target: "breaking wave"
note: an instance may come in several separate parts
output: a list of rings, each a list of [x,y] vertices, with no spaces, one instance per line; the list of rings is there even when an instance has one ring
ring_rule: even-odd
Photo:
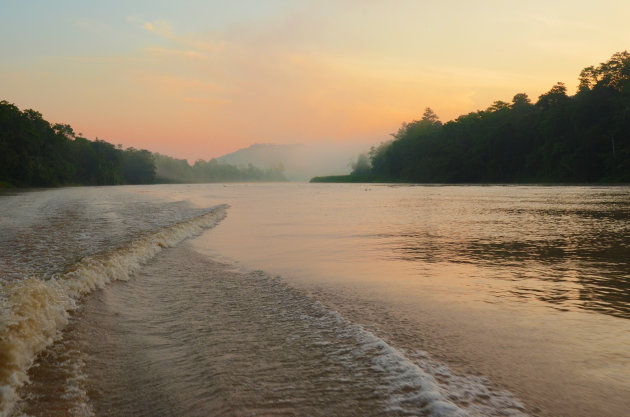
[[[198,235],[203,231],[216,225],[226,216],[227,205],[221,205],[212,208],[203,214],[188,220],[182,221],[159,231],[141,236],[117,248],[84,258],[67,270],[48,279],[35,277],[0,284],[0,417],[8,416],[18,398],[17,390],[29,381],[28,371],[38,354],[57,339],[60,332],[68,322],[70,312],[76,308],[81,297],[116,280],[127,280],[143,264],[160,252],[163,248],[173,246],[186,239]]]

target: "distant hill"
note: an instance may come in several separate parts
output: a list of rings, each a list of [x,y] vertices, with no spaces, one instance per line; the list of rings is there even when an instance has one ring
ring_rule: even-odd
[[[217,161],[243,167],[250,164],[263,169],[276,168],[280,166],[284,168],[283,174],[290,181],[307,181],[314,176],[323,175],[346,174],[351,171],[351,163],[355,160],[357,154],[369,148],[367,144],[316,144],[312,145],[296,144],[255,144],[218,158]]]

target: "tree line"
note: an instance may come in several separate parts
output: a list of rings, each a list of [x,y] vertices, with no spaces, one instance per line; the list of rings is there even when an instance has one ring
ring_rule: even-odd
[[[100,139],[89,140],[75,133],[69,124],[52,124],[42,118],[42,114],[31,109],[21,111],[14,105],[5,101],[0,101],[0,185],[27,187],[32,186],[91,185],[138,184],[152,183],[155,179],[155,167],[151,153],[146,150],[139,150],[132,148],[123,149]]]
[[[249,164],[243,167],[233,165],[212,159],[208,161],[198,160],[191,166],[185,159],[178,159],[156,153],[153,155],[156,165],[158,182],[177,183],[233,182],[283,181],[287,181],[283,173],[284,168],[281,166],[265,169],[261,169]]]
[[[525,93],[516,94],[511,102],[497,101],[485,110],[470,113],[443,124],[430,108],[426,109],[421,119],[403,124],[390,141],[384,142],[358,158],[349,176],[316,178],[312,181],[364,181],[442,183],[533,183],[630,182],[630,54],[625,51],[616,53],[607,61],[597,66],[589,66],[580,73],[578,90],[574,96],[569,96],[565,85],[560,81],[533,103]]]
[[[42,118],[42,114],[31,109],[23,110],[6,101],[0,101],[0,187],[45,187],[67,185],[95,185],[148,184],[158,182],[264,181],[283,180],[282,169],[261,170],[250,165],[242,168],[211,161],[198,161],[191,167],[186,161],[132,148],[124,149],[100,139],[90,140],[76,134],[69,124],[52,124]]]

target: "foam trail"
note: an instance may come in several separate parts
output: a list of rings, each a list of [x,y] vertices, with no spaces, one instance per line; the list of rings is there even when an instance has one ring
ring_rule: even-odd
[[[7,417],[18,398],[17,389],[28,382],[28,370],[38,354],[54,341],[63,327],[68,323],[69,312],[75,308],[80,297],[115,280],[127,280],[144,263],[153,257],[165,247],[173,246],[186,239],[199,234],[204,230],[216,226],[226,215],[227,205],[220,205],[199,216],[165,228],[157,232],[143,236],[112,251],[84,258],[70,269],[47,280],[32,277],[21,281],[2,284],[0,288],[0,348],[0,417]]]
[[[372,369],[382,374],[384,384],[380,388],[388,393],[389,401],[387,411],[398,415],[419,412],[423,415],[435,417],[469,417],[470,414],[450,401],[443,395],[434,377],[423,370],[407,358],[404,354],[361,326],[350,322],[336,311],[329,311],[318,302],[316,304],[321,308],[326,318],[336,323],[338,327],[347,329],[348,334],[359,342],[359,348],[349,353],[356,360],[360,358],[370,358],[373,365]]]

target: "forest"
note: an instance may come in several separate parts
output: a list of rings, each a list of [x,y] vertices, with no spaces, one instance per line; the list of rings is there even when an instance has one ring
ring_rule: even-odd
[[[11,187],[46,187],[68,185],[96,185],[147,184],[159,182],[204,182],[227,181],[283,181],[282,168],[262,170],[250,165],[242,168],[215,161],[197,161],[192,167],[186,161],[132,148],[124,149],[100,139],[90,140],[76,134],[69,124],[52,124],[42,118],[42,113],[29,109],[22,111],[8,101],[0,101],[0,188]]]
[[[222,162],[212,159],[208,161],[198,160],[191,166],[185,159],[178,159],[156,153],[153,154],[157,172],[156,177],[157,182],[166,183],[200,183],[211,182],[232,182],[236,181],[245,182],[272,181],[287,181],[283,173],[283,167],[279,166],[267,169],[261,169],[249,164],[244,167],[237,166]]]
[[[146,150],[137,150],[133,148],[122,149],[100,139],[89,140],[75,133],[69,124],[52,124],[42,118],[42,113],[29,109],[20,111],[16,106],[5,101],[0,101],[0,185],[5,186],[32,187],[42,187],[66,185],[92,185],[143,184],[155,182],[155,167],[151,153]]]
[[[421,119],[402,124],[391,140],[371,149],[368,154],[359,155],[350,176],[314,177],[312,182],[402,182],[427,183],[630,183],[630,54],[626,51],[616,53],[607,62],[585,68],[580,73],[578,90],[574,96],[569,96],[565,85],[560,81],[533,103],[525,93],[516,94],[510,103],[496,100],[489,108],[464,115],[443,124],[430,107],[426,109]]]

